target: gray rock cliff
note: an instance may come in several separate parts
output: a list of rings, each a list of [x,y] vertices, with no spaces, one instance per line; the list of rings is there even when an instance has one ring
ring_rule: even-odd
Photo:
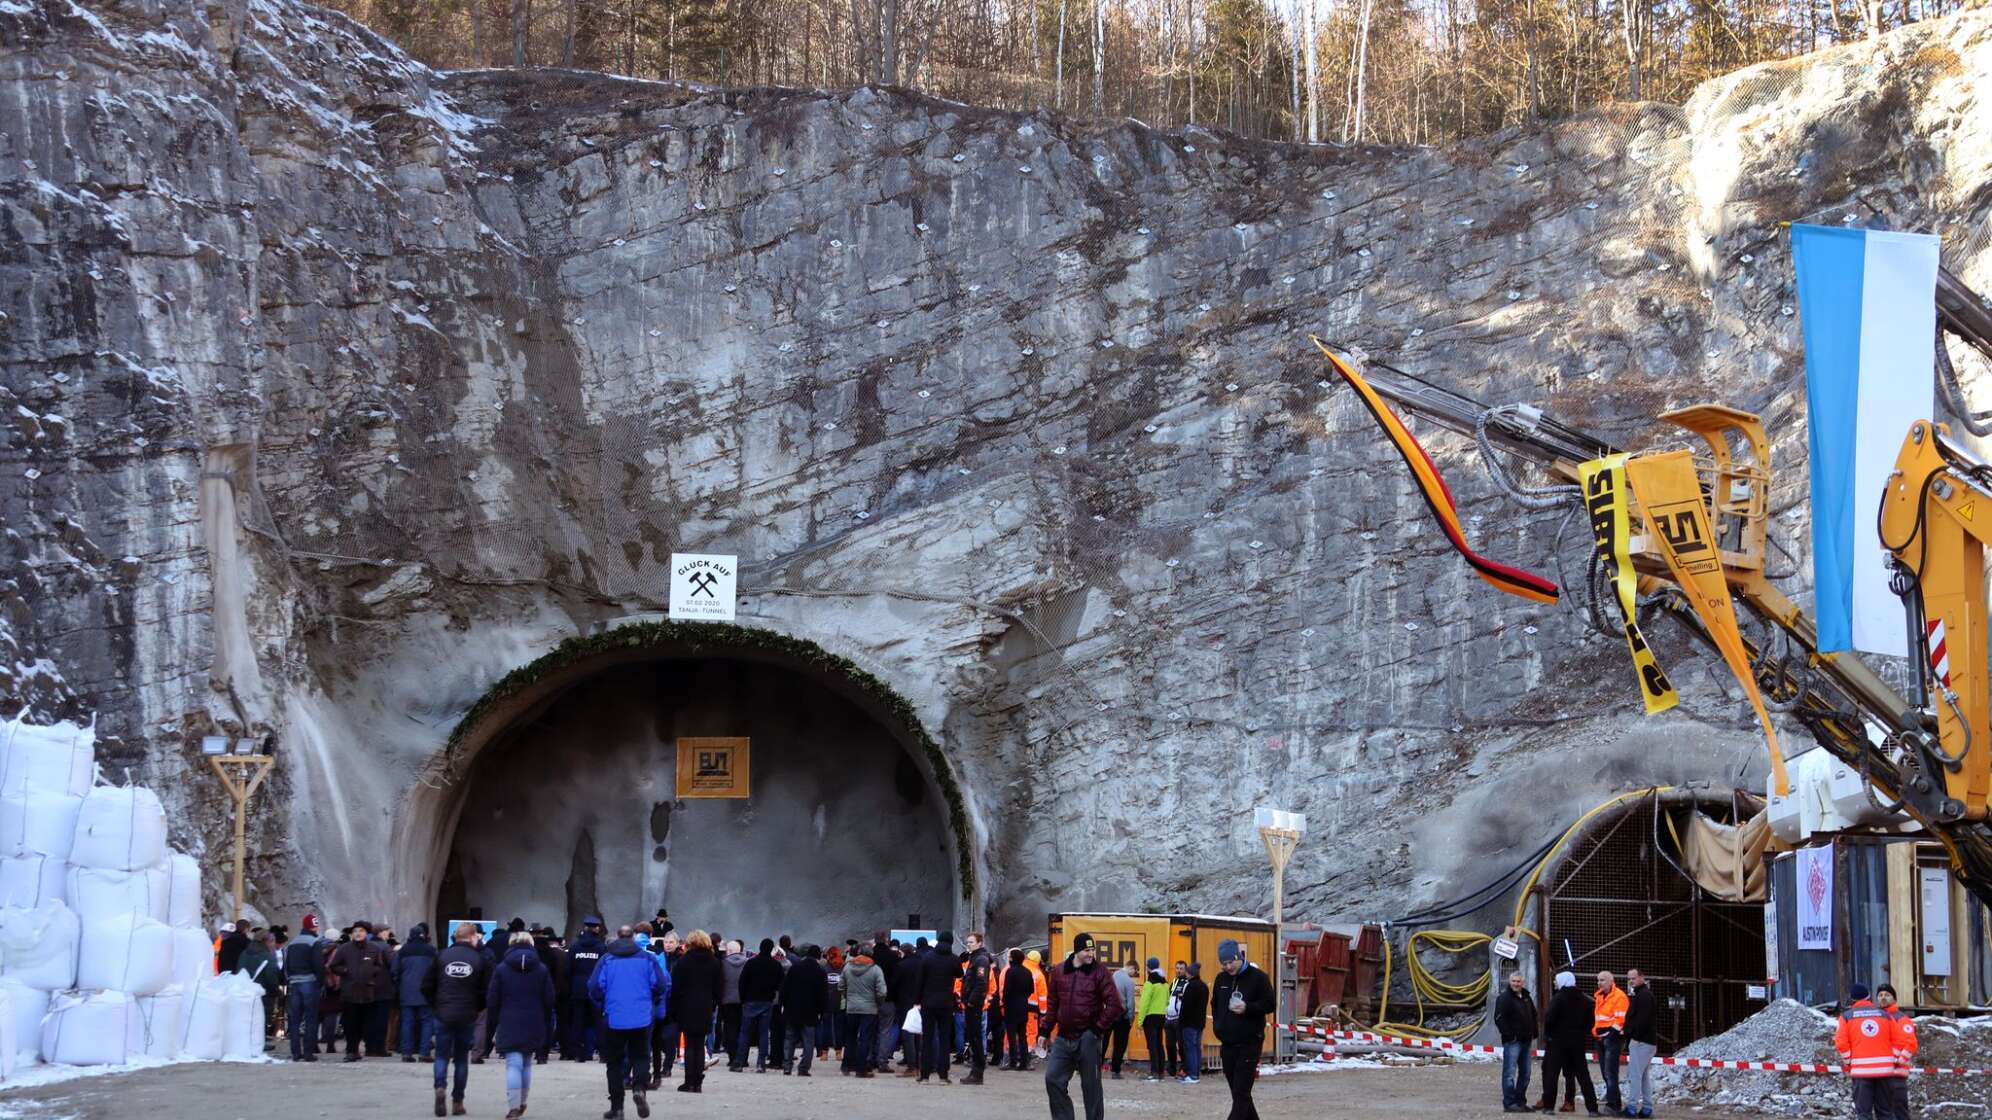
[[[429,918],[460,834],[488,857],[509,841],[467,789],[502,772],[444,753],[460,721],[500,678],[574,638],[661,607],[672,551],[739,554],[742,625],[806,641],[857,666],[902,699],[939,750],[890,793],[896,746],[852,753],[888,776],[864,779],[973,873],[958,920],[1030,932],[1049,910],[1266,911],[1271,891],[1249,811],[1268,803],[1308,813],[1313,828],[1288,878],[1290,918],[1380,917],[1477,887],[1610,791],[1660,781],[1761,782],[1763,748],[1721,665],[1669,631],[1654,636],[1686,702],[1666,717],[1642,719],[1620,641],[1589,633],[1576,613],[1499,596],[1455,559],[1372,424],[1308,346],[1310,332],[1487,401],[1530,400],[1628,446],[1656,441],[1655,412],[1709,398],[1764,412],[1777,436],[1775,503],[1795,591],[1805,582],[1804,391],[1784,222],[1866,216],[1946,234],[1946,263],[1982,290],[1992,285],[1992,16],[1971,13],[1705,85],[1686,106],[1633,105],[1441,150],[1286,146],[976,109],[899,91],[709,90],[558,71],[432,73],[344,18],[290,0],[3,0],[0,51],[0,701],[35,718],[96,717],[106,764],[162,789],[184,843],[224,882],[226,808],[196,745],[212,729],[264,738],[280,761],[253,823],[252,905]],[[592,755],[600,729],[540,707],[529,766],[500,800],[627,805],[591,826],[587,860],[569,834],[514,839],[558,870],[504,906],[700,909],[699,874],[657,875],[656,798],[587,793],[629,775]],[[1582,572],[1583,532],[1505,503],[1466,441],[1425,430],[1481,550],[1542,571]],[[866,877],[901,841],[848,851],[822,836],[899,837],[855,807],[802,829],[823,799],[803,782],[751,820],[697,818],[765,849],[775,890],[784,854],[829,842],[839,858],[809,873]],[[674,712],[613,720],[630,767],[674,734],[732,734]],[[958,786],[958,822],[928,793]]]

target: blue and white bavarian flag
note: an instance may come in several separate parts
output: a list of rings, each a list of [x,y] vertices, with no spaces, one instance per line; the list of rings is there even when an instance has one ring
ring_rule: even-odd
[[[1908,649],[1902,604],[1889,590],[1886,558],[1877,535],[1877,515],[1884,488],[1911,424],[1933,416],[1935,301],[1940,239],[1933,235],[1795,224],[1790,228],[1804,346],[1810,423],[1809,442],[1818,648],[1824,653],[1850,649],[1906,657]]]

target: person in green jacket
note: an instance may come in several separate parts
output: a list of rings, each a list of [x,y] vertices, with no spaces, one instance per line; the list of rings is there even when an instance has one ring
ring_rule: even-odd
[[[1160,1081],[1165,1074],[1173,1078],[1175,1074],[1174,1064],[1167,1061],[1164,1039],[1166,1027],[1170,985],[1161,972],[1159,958],[1151,957],[1147,959],[1147,973],[1138,995],[1136,1018],[1143,1030],[1149,1054],[1150,1073],[1144,1080],[1152,1082]]]
[[[276,1024],[275,1007],[282,985],[282,971],[276,960],[273,935],[261,931],[250,940],[238,959],[237,971],[257,982],[263,988],[262,999],[265,1016],[265,1031],[266,1041],[274,1036]]]
[[[883,972],[866,953],[859,951],[849,956],[842,974],[842,987],[849,1031],[841,1068],[846,1076],[872,1078],[879,1028],[879,1010],[886,997],[886,985]]]

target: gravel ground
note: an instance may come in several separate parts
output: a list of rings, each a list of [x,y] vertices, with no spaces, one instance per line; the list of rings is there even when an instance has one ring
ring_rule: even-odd
[[[0,1114],[37,1120],[141,1115],[146,1120],[317,1120],[321,1118],[380,1120],[427,1117],[432,1100],[428,1068],[392,1060],[370,1060],[362,1064],[185,1064],[0,1093]],[[720,1071],[696,1100],[669,1088],[652,1096],[655,1120],[696,1114],[703,1120],[891,1120],[936,1115],[946,1120],[1031,1120],[1048,1115],[1040,1074],[991,1072],[985,1087],[922,1085],[895,1078],[860,1082],[835,1075],[800,1078]],[[1497,1065],[1472,1063],[1408,1068],[1350,1068],[1286,1073],[1263,1078],[1255,1096],[1265,1118],[1446,1118],[1500,1114]],[[1107,1083],[1108,1115],[1159,1120],[1215,1120],[1228,1111],[1226,1087],[1217,1076],[1192,1086],[1144,1083],[1131,1073],[1126,1081]],[[528,1120],[591,1120],[605,1109],[604,1066],[555,1063],[536,1068]],[[502,1063],[474,1066],[467,1099],[470,1117],[498,1120],[505,1112]],[[1728,1120],[1741,1115],[1708,1108],[1695,1114],[1702,1120]]]
[[[1827,1119],[1853,1116],[1846,1077],[1828,1075],[1661,1069],[1655,1072],[1656,1101],[1663,1106],[1716,1105],[1743,1114]],[[1680,1056],[1730,1059],[1836,1063],[1839,1059],[1833,1045],[1837,1019],[1789,1000],[1778,1000],[1723,1034],[1704,1039],[1684,1049]],[[1919,1066],[1992,1068],[1992,1017],[1958,1021],[1932,1015],[1918,1018]],[[1937,1075],[1911,1078],[1911,1112],[1927,1120],[1977,1120],[1992,1114],[1992,1077]]]

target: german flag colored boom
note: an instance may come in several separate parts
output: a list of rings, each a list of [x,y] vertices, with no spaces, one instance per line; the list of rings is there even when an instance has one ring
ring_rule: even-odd
[[[1325,345],[1313,339],[1337,372],[1358,394],[1362,402],[1393,443],[1412,472],[1420,492],[1454,547],[1482,579],[1499,590],[1537,602],[1555,603],[1560,592],[1555,583],[1528,572],[1486,559],[1475,552],[1466,542],[1451,494],[1428,455],[1375,391],[1353,368],[1343,361]]]

